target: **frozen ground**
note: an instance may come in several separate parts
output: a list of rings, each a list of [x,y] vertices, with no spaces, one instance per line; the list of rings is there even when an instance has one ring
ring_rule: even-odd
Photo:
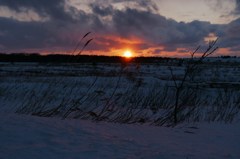
[[[188,159],[240,159],[240,122],[239,118],[240,98],[240,71],[239,63],[222,65],[214,64],[203,65],[202,70],[196,78],[199,82],[198,97],[199,102],[185,102],[186,109],[194,107],[194,113],[184,122],[176,127],[167,127],[151,126],[157,119],[164,111],[171,111],[173,99],[172,90],[164,92],[165,85],[172,89],[172,83],[168,65],[142,65],[140,69],[134,66],[125,69],[119,79],[120,66],[112,64],[99,64],[93,67],[91,64],[71,66],[61,65],[45,65],[25,63],[14,64],[6,63],[1,63],[0,68],[0,159],[40,159],[45,158],[52,159],[81,158],[85,159],[106,158],[124,158]],[[138,116],[147,121],[144,125],[137,124],[122,124],[106,122],[107,120],[100,122],[91,122],[92,117],[84,116],[89,113],[104,105],[110,105],[108,110],[116,115],[126,108],[130,107],[130,115],[136,110],[143,110]],[[62,112],[66,106],[71,107],[76,102],[82,110],[87,112],[77,119],[71,119],[71,114],[64,121],[59,114],[50,118],[30,116],[39,111],[49,110],[49,108],[63,105]],[[182,67],[174,66],[175,74],[181,77]],[[125,123],[131,123],[132,119],[126,122],[124,112],[120,115]],[[157,106],[158,113],[151,112]],[[190,99],[187,93],[184,99]],[[216,121],[208,123],[203,121]],[[147,115],[152,118],[150,121]],[[224,120],[229,124],[224,124]]]
[[[175,79],[179,82],[183,78],[184,68],[181,63],[178,67],[178,62],[168,63],[152,63],[139,65],[134,63],[124,67],[119,64],[107,63],[100,63],[94,65],[90,63],[82,64],[50,64],[28,63],[0,63],[0,111],[9,112],[16,112],[20,114],[32,114],[40,116],[64,116],[65,118],[92,119],[98,119],[128,123],[137,122],[154,123],[157,125],[168,124],[172,122],[172,111],[176,98],[176,91],[169,67],[172,67]],[[228,63],[217,63],[209,62],[202,65],[196,76],[187,83],[179,98],[181,109],[179,116],[180,120],[193,121],[222,121],[231,122],[238,119],[240,106],[240,62]]]
[[[100,158],[113,158],[122,159],[127,158],[131,159],[138,158],[175,159],[240,159],[240,123],[231,124],[201,123],[189,125],[180,125],[174,128],[148,126],[144,125],[131,125],[107,123],[103,122],[99,123],[94,123],[89,121],[75,120],[62,120],[55,118],[43,118],[20,115],[14,115],[10,114],[6,115],[0,115],[0,158],[3,159],[39,159],[46,158],[51,159],[62,158],[77,159],[81,158],[85,159]]]

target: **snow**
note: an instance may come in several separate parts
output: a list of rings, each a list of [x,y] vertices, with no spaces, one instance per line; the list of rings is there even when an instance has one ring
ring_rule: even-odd
[[[174,127],[159,127],[143,125],[131,125],[100,122],[99,123],[81,120],[62,120],[58,118],[43,118],[30,116],[11,114],[1,114],[0,119],[0,159],[14,159],[18,158],[29,159],[33,158],[38,159],[46,158],[51,159],[64,159],[69,158],[74,159],[82,158],[86,159],[99,158],[145,158],[168,159],[240,159],[240,123],[225,124],[221,123],[200,123],[181,125]]]
[[[240,159],[240,132],[239,99],[240,95],[239,88],[240,80],[239,82],[240,72],[239,65],[226,67],[227,65],[218,66],[206,65],[200,73],[198,78],[202,80],[203,92],[199,98],[205,101],[196,106],[196,112],[199,117],[198,123],[194,123],[190,118],[181,124],[175,127],[169,127],[151,126],[151,122],[142,125],[138,124],[125,124],[102,122],[93,122],[85,120],[67,118],[63,121],[61,117],[42,118],[28,115],[23,115],[24,113],[15,114],[16,111],[23,107],[30,111],[28,114],[32,114],[31,110],[35,104],[36,109],[41,108],[48,109],[60,105],[66,101],[70,101],[66,105],[72,106],[72,101],[78,101],[82,102],[82,108],[86,108],[98,106],[105,105],[105,99],[109,98],[116,87],[118,78],[118,74],[121,69],[120,65],[112,64],[98,64],[94,69],[91,64],[71,66],[61,65],[52,66],[36,64],[22,63],[16,63],[14,64],[6,63],[1,65],[0,74],[0,159],[40,159],[44,158],[53,159],[57,158],[70,159],[78,158],[88,159],[103,158],[110,159],[114,158],[121,159],[147,158],[166,159]],[[141,99],[147,99],[146,102],[149,103],[149,107],[155,104],[149,97],[155,95],[154,100],[158,100],[163,97],[159,95],[159,91],[164,94],[164,84],[171,85],[172,83],[170,73],[167,65],[155,65],[147,64],[141,66],[140,70],[136,70],[134,65],[125,69],[118,85],[116,95],[121,95],[121,100],[114,96],[113,103],[115,108],[124,105],[132,99],[135,103]],[[171,101],[164,101],[170,106],[166,107],[159,101],[159,114],[154,114],[147,107],[145,112],[151,112],[149,115],[154,119],[164,112],[166,108],[170,109],[171,104],[175,100],[167,99]],[[175,74],[181,76],[183,69],[181,66],[174,66]],[[138,79],[142,79],[142,83],[138,89],[134,89]],[[235,120],[230,120],[226,125],[223,119],[232,117]],[[227,115],[219,122],[217,118],[223,114]],[[97,81],[91,89],[87,91],[94,81],[97,76]],[[211,82],[216,85],[210,87]],[[223,86],[228,86],[226,91]],[[214,120],[206,120],[211,117]],[[208,123],[205,121],[216,121]],[[213,58],[209,60],[215,62]],[[167,94],[167,98],[172,94]],[[233,85],[231,88],[227,85]],[[222,88],[218,88],[219,84]]]

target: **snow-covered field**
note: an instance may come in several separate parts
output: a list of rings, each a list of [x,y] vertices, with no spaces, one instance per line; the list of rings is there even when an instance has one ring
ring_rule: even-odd
[[[167,126],[172,125],[172,110],[176,98],[174,94],[174,82],[169,67],[173,69],[176,81],[181,81],[185,67],[176,63],[168,64],[151,64],[122,66],[118,64],[53,64],[23,63],[0,63],[0,158],[104,158],[149,158],[172,159],[200,159],[204,158],[215,159],[240,159],[240,122],[239,118],[240,100],[240,63],[236,61],[226,61],[222,63],[218,61],[212,61],[200,66],[200,70],[194,78],[194,82],[186,84],[186,88],[180,96],[179,123],[176,127],[159,127],[162,125]]]
[[[118,64],[105,63],[99,64],[50,64],[26,63],[1,63],[0,91],[1,111],[8,112],[15,112],[21,114],[30,114],[40,116],[56,116],[66,118],[72,118],[98,120],[102,120],[121,123],[136,123],[134,122],[149,123],[155,125],[170,125],[173,121],[172,113],[176,100],[176,88],[173,81],[180,82],[184,75],[184,65],[176,63],[144,64],[131,64],[127,66],[122,66]],[[228,63],[216,63],[210,62],[202,65],[194,77],[189,78],[189,81],[185,82],[179,97],[179,104],[178,117],[180,122],[219,121],[230,122],[238,120],[240,104],[240,66],[238,62]],[[173,75],[170,73],[169,66],[173,71]]]
[[[52,159],[59,158],[80,159],[111,158],[123,159],[127,158],[132,159],[144,158],[169,159],[240,159],[240,123],[233,124],[213,123],[202,123],[182,125],[172,128],[148,126],[144,125],[131,125],[107,123],[103,122],[96,123],[88,121],[76,120],[62,120],[54,118],[42,118],[29,116],[11,115],[3,114],[0,118],[0,158],[5,159],[40,159],[45,158]]]

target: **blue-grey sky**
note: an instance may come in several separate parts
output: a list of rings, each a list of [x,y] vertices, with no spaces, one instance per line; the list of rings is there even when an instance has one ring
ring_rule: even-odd
[[[203,45],[209,41],[219,37],[219,41],[218,45],[222,48],[216,53],[219,55],[240,55],[240,0],[0,0],[0,52],[29,52],[52,53],[71,53],[78,39],[88,31],[92,32],[90,38],[95,38],[84,53],[91,54],[121,55],[124,50],[129,49],[133,51],[135,55],[174,56],[186,56],[187,51],[191,50],[200,44]]]

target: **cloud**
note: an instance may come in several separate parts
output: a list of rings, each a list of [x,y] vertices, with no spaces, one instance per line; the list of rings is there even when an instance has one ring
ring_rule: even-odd
[[[220,38],[221,42],[221,46],[224,47],[232,47],[239,46],[240,42],[240,37],[238,33],[240,32],[240,18],[238,19],[237,19],[227,25],[223,26],[221,29],[222,32]]]
[[[224,9],[225,7],[229,7],[227,6],[233,4],[238,0],[227,0],[229,1],[223,0],[214,0],[208,1],[210,0],[204,0],[204,2],[208,4],[210,8],[216,11]]]
[[[236,5],[235,12],[236,14],[240,14],[240,0],[236,0]]]
[[[190,22],[192,23],[177,22],[174,20],[166,18],[160,15],[145,11],[141,11],[134,9],[127,9],[123,11],[118,10],[113,14],[112,21],[116,33],[120,36],[126,38],[131,38],[132,36],[139,37],[145,41],[157,45],[164,45],[174,50],[178,47],[182,45],[189,45],[202,42],[203,38],[209,34],[210,32],[214,32],[214,26],[207,22],[196,21]]]
[[[82,35],[89,31],[93,31],[94,40],[87,49],[97,51],[108,52],[126,47],[134,48],[138,53],[142,50],[149,50],[149,48],[162,48],[153,50],[152,54],[158,55],[157,53],[178,51],[178,48],[184,48],[181,50],[187,50],[205,42],[204,39],[212,32],[221,39],[220,45],[224,47],[234,47],[239,44],[240,40],[236,33],[240,27],[240,19],[236,20],[227,25],[213,24],[206,22],[196,20],[189,23],[182,22],[178,22],[172,19],[168,19],[158,13],[158,9],[156,5],[153,1],[146,1],[142,0],[136,1],[130,0],[126,1],[120,0],[110,0],[103,4],[97,3],[89,3],[90,13],[76,8],[76,7],[67,5],[64,0],[23,0],[19,1],[11,0],[0,0],[0,7],[3,6],[17,12],[21,12],[23,8],[32,10],[42,17],[49,17],[49,20],[41,21],[21,21],[16,18],[4,17],[0,15],[0,48],[16,50],[27,49],[61,50],[71,50]]]
[[[147,0],[149,1],[143,0],[137,0],[139,1],[133,0],[112,0],[112,3],[110,4],[115,3],[122,3],[122,5],[126,8],[130,8],[135,9],[142,10],[150,12],[157,13],[159,11],[158,8],[157,4],[152,0]]]
[[[46,21],[38,21],[32,20],[23,21],[17,17],[13,18],[0,15],[0,31],[1,29],[0,40],[1,48],[4,48],[8,50],[13,50],[38,49],[51,49],[66,50],[73,47],[73,43],[77,41],[82,34],[89,30],[94,30],[101,27],[101,23],[98,18],[94,15],[88,15],[82,11],[78,11],[71,7],[66,8],[64,0],[24,0],[20,1],[8,0],[0,0],[0,7],[6,7],[16,12],[22,12],[23,8],[26,10],[34,10],[37,14],[50,17],[50,19]]]
[[[113,7],[111,5],[106,7],[106,6],[97,5],[93,3],[91,4],[90,5],[90,6],[93,12],[94,13],[100,16],[107,16],[112,14],[113,12]]]
[[[7,48],[23,49],[26,48],[38,48],[46,46],[48,41],[50,39],[55,37],[53,32],[44,27],[44,23],[32,22],[25,22],[17,21],[12,19],[4,18],[0,18],[0,29],[4,34],[0,36],[1,45],[5,46]],[[56,39],[53,41],[55,42],[58,40]]]
[[[65,7],[65,1],[63,0],[23,0],[19,1],[13,0],[0,0],[0,5],[8,7],[10,9],[20,12],[24,9],[31,9],[35,11],[39,14],[44,17],[49,16],[53,19],[59,19],[66,20],[70,19],[71,15],[70,17],[69,14],[65,12],[64,5]]]

